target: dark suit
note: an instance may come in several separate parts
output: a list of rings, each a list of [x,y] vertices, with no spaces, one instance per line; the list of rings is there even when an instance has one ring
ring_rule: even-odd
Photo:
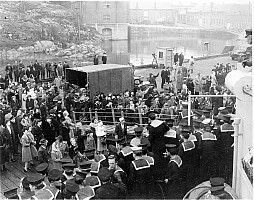
[[[36,142],[36,149],[38,149],[40,147],[39,142],[43,137],[44,137],[42,128],[38,126],[34,126],[33,128],[32,126],[32,134],[34,135],[34,139]]]
[[[150,166],[148,162],[144,159],[140,158],[140,159],[132,161],[130,165],[129,182],[129,186],[131,193],[131,198],[136,199],[143,198],[141,199],[146,199],[151,198],[153,193],[152,190],[153,186],[153,182]]]
[[[114,184],[110,183],[105,183],[107,184],[102,184],[102,186],[97,189],[95,193],[95,199],[123,199],[125,198],[123,190],[124,189]]]
[[[123,129],[121,123],[118,123],[115,128],[115,134],[118,135],[118,139],[124,138],[125,137],[126,139],[127,135],[127,126],[124,122],[124,127]]]
[[[41,146],[40,146],[38,150],[38,162],[41,163],[48,163],[48,154],[46,149]]]
[[[6,140],[7,150],[7,154],[9,157],[9,159],[11,159],[11,155],[13,155],[14,150],[15,146],[14,148],[15,139],[15,135],[12,125],[10,126],[11,132],[7,129],[9,128],[5,128],[4,131],[5,132],[4,135],[6,136],[7,142]]]

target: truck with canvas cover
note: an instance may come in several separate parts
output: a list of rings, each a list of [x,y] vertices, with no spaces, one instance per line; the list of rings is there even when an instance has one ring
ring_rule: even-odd
[[[109,93],[118,94],[127,90],[132,90],[134,87],[134,73],[131,66],[127,65],[109,64],[102,64],[100,65],[93,65],[81,67],[71,68],[66,69],[66,81],[72,84],[80,86],[82,88],[87,88],[90,92],[90,97],[92,97],[98,92],[103,93],[106,95]]]

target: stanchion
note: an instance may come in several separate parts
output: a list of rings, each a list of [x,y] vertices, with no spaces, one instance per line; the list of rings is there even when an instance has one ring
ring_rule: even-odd
[[[92,123],[92,111],[90,107],[89,109],[89,114],[90,120]]]
[[[138,111],[139,119],[139,124],[143,124],[142,119],[141,107],[138,107]]]
[[[113,107],[111,108],[112,112],[113,123],[115,124],[116,121],[115,116],[114,108]]]
[[[98,113],[99,112],[95,111],[95,117],[97,121],[98,119]]]

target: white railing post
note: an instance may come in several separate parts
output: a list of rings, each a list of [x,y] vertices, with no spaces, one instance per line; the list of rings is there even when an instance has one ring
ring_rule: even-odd
[[[235,189],[236,189],[237,177],[237,166],[238,162],[237,164],[238,156],[237,154],[238,150],[238,138],[240,134],[239,133],[239,129],[240,129],[239,127],[241,120],[240,118],[234,118],[233,127],[234,125],[234,149],[233,166],[233,171],[232,184],[232,188]]]

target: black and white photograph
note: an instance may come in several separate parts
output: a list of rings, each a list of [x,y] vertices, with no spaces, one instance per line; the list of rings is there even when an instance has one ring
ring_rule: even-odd
[[[253,133],[252,50],[253,0],[122,0],[98,1],[86,0],[76,1],[0,0],[0,199],[35,200],[143,199],[191,200],[196,199],[253,199]]]

